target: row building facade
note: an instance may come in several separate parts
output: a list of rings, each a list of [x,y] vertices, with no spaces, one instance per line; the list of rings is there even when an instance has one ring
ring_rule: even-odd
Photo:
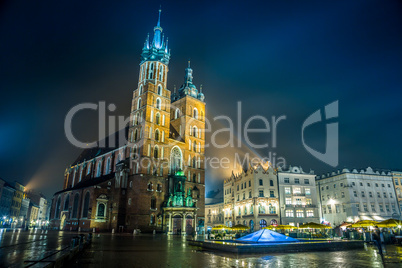
[[[269,225],[280,223],[278,186],[277,177],[277,172],[273,169],[272,165],[258,165],[253,167],[249,166],[248,170],[236,175],[232,174],[232,176],[224,181],[224,217],[225,225],[230,227],[239,224],[249,226],[251,230],[258,230]]]
[[[359,171],[356,169],[351,170],[347,169],[340,170],[317,177],[316,185],[318,194],[322,217],[322,221],[327,222],[334,226],[347,222],[355,222],[361,220],[371,220],[380,221],[391,218],[400,218],[400,212],[392,176],[389,171],[375,171],[369,167]]]

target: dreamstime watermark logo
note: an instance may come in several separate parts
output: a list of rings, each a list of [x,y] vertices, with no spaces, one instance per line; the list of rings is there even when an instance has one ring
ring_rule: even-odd
[[[126,145],[134,150],[130,156],[133,163],[142,167],[153,166],[154,172],[168,163],[159,158],[172,161],[173,148],[178,147],[195,153],[194,158],[184,159],[184,153],[181,153],[180,166],[200,167],[200,155],[204,153],[205,148],[212,148],[221,152],[224,151],[224,156],[205,157],[203,161],[205,168],[215,168],[239,170],[247,166],[253,166],[259,163],[265,164],[268,162],[275,167],[286,167],[286,159],[276,154],[278,143],[278,126],[287,119],[286,115],[266,117],[259,115],[252,116],[243,122],[241,101],[237,103],[237,112],[235,118],[224,115],[214,116],[211,121],[202,114],[195,114],[191,111],[184,115],[182,109],[171,104],[167,107],[161,106],[145,115],[144,109],[136,109],[130,117],[111,115],[117,108],[114,104],[106,105],[106,101],[97,103],[84,103],[76,105],[67,113],[64,124],[66,137],[70,143],[77,147],[85,149],[90,148],[120,147]],[[304,148],[313,156],[323,162],[334,167],[338,165],[338,123],[331,122],[326,125],[326,152],[322,153],[308,146],[305,141],[305,129],[312,125],[323,121],[320,110],[317,110],[306,119],[302,125],[301,132],[301,138]],[[97,111],[99,141],[87,142],[80,141],[73,135],[72,122],[79,112],[86,111]],[[332,120],[338,117],[338,100],[324,107],[325,120]],[[265,152],[268,156],[250,156],[250,153],[242,151],[245,147],[252,152],[263,149],[272,149]],[[147,139],[159,141],[158,146],[153,143],[145,149],[143,139]],[[262,139],[253,140],[253,135],[262,135],[266,135],[269,139]],[[171,116],[170,121],[163,115],[169,112]],[[125,129],[128,125],[130,129],[127,137]],[[250,128],[257,123],[261,128]],[[166,133],[160,134],[166,128],[171,130]],[[208,132],[210,139],[205,140],[205,136]],[[200,123],[205,125],[204,129],[200,129]],[[147,156],[144,161],[139,155]],[[107,138],[117,134],[117,138]],[[172,124],[173,120],[179,120]]]

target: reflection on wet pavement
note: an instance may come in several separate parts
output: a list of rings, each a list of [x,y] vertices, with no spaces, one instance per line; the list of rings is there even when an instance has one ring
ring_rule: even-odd
[[[155,235],[142,235],[140,236],[101,234],[100,237],[94,237],[92,245],[77,261],[77,266],[94,267],[260,267],[264,266],[275,267],[322,267],[326,268],[333,267],[384,267],[381,257],[377,253],[374,247],[370,246],[366,246],[364,250],[356,250],[332,252],[317,252],[258,255],[244,255],[238,256],[231,254],[205,251],[200,248],[189,246],[185,239],[177,236]],[[391,246],[386,246],[387,253],[384,259],[387,267],[402,267],[402,252],[401,247]]]
[[[37,230],[21,231],[20,229],[10,230],[0,229],[0,267],[24,267],[24,260],[38,260],[48,255],[55,250],[57,250],[70,244],[71,238],[76,235],[76,233],[41,230]]]

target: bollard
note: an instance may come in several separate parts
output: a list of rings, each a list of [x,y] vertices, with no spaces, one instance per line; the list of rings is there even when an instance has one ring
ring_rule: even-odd
[[[95,233],[95,228],[93,228],[93,233]]]
[[[81,232],[81,227],[79,227],[78,230],[78,232]]]
[[[133,235],[134,235],[138,234],[136,233],[136,229],[133,230]]]
[[[113,227],[112,232],[113,235],[115,233],[115,229]]]
[[[156,233],[156,230],[153,230],[153,235],[157,234]]]

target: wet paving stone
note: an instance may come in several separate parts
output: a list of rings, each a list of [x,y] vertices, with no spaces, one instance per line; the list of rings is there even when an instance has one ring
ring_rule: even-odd
[[[75,263],[77,267],[314,267],[321,268],[344,267],[402,267],[402,248],[395,246],[387,246],[385,249],[386,253],[383,261],[375,248],[370,245],[361,250],[357,250],[330,252],[285,253],[250,255],[237,255],[218,252],[207,251],[200,248],[188,245],[185,239],[177,236],[155,235],[139,235],[141,236],[103,234],[99,237],[95,237],[92,244],[88,249],[86,253],[80,256]]]

